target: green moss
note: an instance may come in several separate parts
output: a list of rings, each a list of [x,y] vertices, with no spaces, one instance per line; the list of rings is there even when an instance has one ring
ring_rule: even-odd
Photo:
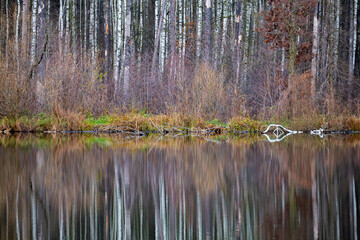
[[[85,119],[85,124],[87,125],[94,126],[98,126],[110,124],[111,120],[110,116],[106,115],[102,116],[101,116],[96,119],[94,117],[90,116]]]
[[[207,121],[207,123],[215,126],[219,126],[227,128],[226,127],[229,125],[227,124],[222,122],[218,119],[214,119],[210,121]]]
[[[53,117],[43,113],[41,114],[37,114],[35,118],[35,123],[36,127],[34,128],[39,131],[48,130],[52,128],[52,125],[56,124],[56,119],[53,118]],[[26,125],[26,121],[20,121]]]

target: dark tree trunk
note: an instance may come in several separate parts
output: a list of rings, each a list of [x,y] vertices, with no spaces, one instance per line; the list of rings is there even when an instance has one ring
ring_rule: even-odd
[[[147,15],[144,19],[145,24],[144,28],[145,34],[143,42],[142,48],[143,53],[148,53],[151,55],[152,51],[153,53],[155,34],[155,0],[147,0],[149,1],[144,1],[144,5],[146,6],[147,11]]]
[[[339,45],[339,54],[340,66],[344,66],[344,71],[348,72],[349,51],[349,47],[350,25],[351,3],[352,0],[340,0],[340,6],[341,10],[340,15],[340,24]]]

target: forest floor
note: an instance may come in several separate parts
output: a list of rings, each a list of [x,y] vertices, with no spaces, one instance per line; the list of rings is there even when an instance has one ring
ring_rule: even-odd
[[[163,115],[154,115],[142,113],[114,114],[104,115],[97,117],[80,113],[50,114],[40,113],[31,117],[26,116],[18,117],[6,117],[0,118],[0,132],[94,132],[124,133],[141,134],[153,132],[166,134],[169,133],[200,133],[204,134],[249,133],[258,133],[266,129],[269,124],[280,124],[292,130],[303,131],[308,131],[321,128],[328,131],[360,131],[360,118],[353,116],[339,116],[327,117],[323,115],[310,115],[291,119],[283,118],[272,118],[266,121],[262,120],[257,120],[250,117],[233,117],[225,123],[217,119],[208,120],[198,117],[179,114]]]

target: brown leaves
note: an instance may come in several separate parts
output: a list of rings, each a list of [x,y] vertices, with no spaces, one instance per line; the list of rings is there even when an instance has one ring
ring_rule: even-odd
[[[290,39],[293,38],[300,39],[297,43],[297,49],[296,64],[297,64],[311,60],[311,36],[312,32],[308,30],[308,23],[309,25],[308,17],[312,12],[317,2],[313,0],[268,0],[267,2],[270,7],[268,11],[263,13],[264,17],[264,23],[262,27],[257,29],[264,38],[264,42],[272,49],[284,48],[287,53],[289,52],[290,44]]]

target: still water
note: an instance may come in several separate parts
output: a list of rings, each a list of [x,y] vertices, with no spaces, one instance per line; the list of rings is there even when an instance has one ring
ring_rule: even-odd
[[[318,137],[307,135],[292,135],[277,143],[271,143],[263,136],[220,137],[170,136],[127,137],[116,135],[92,135],[51,134],[45,135],[0,135],[0,239],[200,239],[357,239],[360,219],[360,135]]]

